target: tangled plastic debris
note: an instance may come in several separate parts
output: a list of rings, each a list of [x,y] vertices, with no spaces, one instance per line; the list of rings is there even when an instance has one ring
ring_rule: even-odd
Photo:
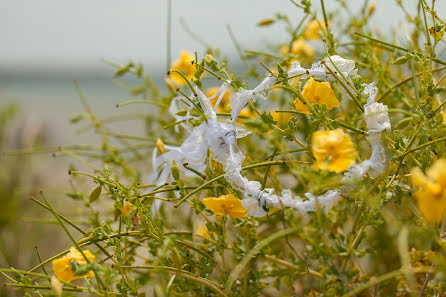
[[[252,90],[239,89],[230,99],[232,122],[219,122],[215,111],[230,83],[226,81],[212,98],[207,98],[198,87],[194,86],[200,104],[207,119],[192,130],[187,124],[190,119],[195,118],[190,115],[193,106],[189,106],[185,116],[178,116],[180,97],[172,99],[170,110],[177,121],[186,120],[181,124],[190,134],[180,147],[166,146],[167,152],[158,156],[156,147],[153,156],[153,165],[155,169],[149,181],[159,186],[172,180],[171,173],[171,165],[174,160],[178,164],[188,163],[190,167],[201,172],[205,170],[207,153],[208,149],[212,152],[212,158],[223,165],[226,180],[230,183],[232,187],[243,195],[242,203],[250,216],[261,217],[267,214],[270,206],[276,207],[283,206],[297,209],[304,217],[310,211],[314,211],[319,207],[328,212],[332,205],[340,199],[342,189],[330,190],[321,195],[317,196],[310,193],[305,193],[306,200],[302,200],[299,196],[293,196],[290,190],[283,190],[280,195],[275,195],[272,189],[262,189],[260,182],[249,180],[240,173],[245,156],[237,146],[237,139],[249,135],[249,131],[235,126],[235,122],[242,110],[249,101],[255,102],[260,96],[265,98],[270,88],[278,82],[274,76],[268,76],[257,87]],[[382,131],[391,129],[386,106],[375,101],[378,90],[372,83],[361,85],[365,88],[361,95],[368,98],[364,108],[364,117],[368,130],[367,139],[371,145],[372,153],[370,158],[358,164],[351,166],[344,175],[344,183],[356,178],[362,178],[368,173],[375,176],[381,173],[386,168],[385,153],[380,139]],[[297,62],[293,63],[291,69],[288,73],[288,77],[293,77],[299,76],[303,79],[313,76],[321,80],[331,81],[337,79],[341,79],[352,85],[350,77],[357,74],[354,61],[345,59],[339,56],[332,56],[314,64],[310,69],[305,69]],[[219,96],[216,104],[213,108],[210,99]],[[154,212],[158,209],[160,203],[154,203]],[[180,170],[189,173],[181,164]],[[336,78],[332,75],[341,75]],[[295,79],[291,78],[290,83]]]

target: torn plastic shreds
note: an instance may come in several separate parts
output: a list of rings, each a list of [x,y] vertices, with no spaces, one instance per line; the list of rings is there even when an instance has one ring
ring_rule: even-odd
[[[223,165],[225,173],[225,178],[233,188],[243,195],[242,204],[250,216],[261,217],[266,215],[270,206],[277,207],[282,206],[296,209],[305,217],[309,211],[315,211],[319,208],[327,212],[341,197],[341,189],[335,190],[328,190],[324,194],[316,196],[311,193],[305,193],[305,200],[297,196],[293,196],[290,190],[284,189],[280,195],[275,195],[273,189],[262,189],[261,182],[249,180],[241,174],[242,166],[245,156],[237,145],[237,138],[247,136],[251,131],[235,126],[235,122],[243,108],[247,105],[249,101],[254,102],[260,97],[266,97],[272,86],[278,82],[274,76],[268,76],[254,90],[246,90],[242,88],[230,98],[232,121],[218,121],[216,113],[219,102],[231,83],[226,81],[211,98],[207,98],[196,85],[194,89],[207,120],[194,128],[185,127],[190,134],[180,147],[166,146],[167,152],[156,157],[157,152],[155,147],[153,158],[154,170],[150,180],[156,181],[156,185],[160,185],[171,180],[171,166],[173,159],[178,164],[188,163],[194,169],[201,172],[205,171],[208,148],[212,153],[212,158]],[[375,102],[378,90],[372,83],[362,85],[364,89],[362,95],[367,97],[367,102],[364,106],[364,119],[367,125],[368,133],[367,139],[372,146],[372,153],[370,158],[358,164],[352,165],[344,175],[344,182],[350,182],[355,178],[363,178],[367,173],[375,177],[386,169],[386,161],[384,148],[381,143],[381,135],[382,131],[391,129],[387,108],[384,104]],[[350,77],[357,74],[354,61],[346,59],[336,55],[313,64],[310,69],[305,69],[297,62],[293,62],[288,77],[294,77],[298,76],[303,79],[313,76],[329,81],[336,79],[333,75],[339,75],[351,85]],[[170,111],[175,115],[179,110],[177,97],[172,100]],[[190,106],[187,114],[183,117],[176,115],[176,119],[183,119],[190,120]],[[219,96],[216,104],[213,108],[210,99]],[[180,170],[188,172],[181,164]],[[291,78],[290,83],[295,79]]]

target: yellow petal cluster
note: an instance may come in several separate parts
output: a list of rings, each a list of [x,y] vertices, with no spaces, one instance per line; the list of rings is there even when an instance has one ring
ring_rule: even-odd
[[[413,169],[411,179],[413,184],[416,186],[415,197],[417,201],[418,208],[425,219],[429,223],[436,223],[441,222],[443,217],[446,213],[446,159],[439,159],[429,168],[425,174],[418,168]]]
[[[314,40],[320,38],[319,32],[323,30],[325,30],[325,24],[323,20],[312,20],[305,25],[303,32],[303,34],[305,38]]]
[[[69,253],[61,258],[52,261],[53,270],[57,278],[62,281],[69,282],[73,280],[78,279],[85,277],[94,277],[93,271],[90,271],[84,275],[79,276],[75,276],[72,270],[71,262],[76,261],[80,265],[87,265],[87,262],[83,256],[80,251],[78,251],[75,247],[71,247]],[[83,252],[91,264],[95,260],[95,256],[88,250],[84,250]]]
[[[319,82],[315,81],[311,76],[310,79],[306,83],[303,89],[302,94],[305,99],[312,105],[316,103],[320,105],[325,104],[328,111],[341,105],[340,104],[335,95],[333,90],[328,82]],[[306,114],[310,114],[309,107],[298,98],[296,98],[295,103],[296,109]]]
[[[173,62],[170,68],[171,69],[175,69],[182,72],[185,76],[187,79],[191,79],[194,75],[196,71],[195,65],[192,64],[193,61],[195,61],[195,57],[191,54],[185,50],[181,51],[180,56],[177,60]],[[175,72],[170,72],[169,77],[169,79],[179,86],[182,86],[186,84],[186,82],[181,76],[181,75]]]
[[[314,164],[315,169],[323,170],[327,170],[335,172],[340,172],[345,170],[355,163],[356,152],[353,144],[349,136],[341,129],[337,129],[333,130],[322,130],[314,132],[312,136],[312,151],[316,161]]]
[[[241,218],[247,216],[247,211],[242,205],[241,200],[237,198],[232,194],[224,195],[218,198],[212,197],[203,199],[202,203],[203,202],[205,206],[217,215],[217,217],[221,217],[225,215],[228,215],[235,218]]]

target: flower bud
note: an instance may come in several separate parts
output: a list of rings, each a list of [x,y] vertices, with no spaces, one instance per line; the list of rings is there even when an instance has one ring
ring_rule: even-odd
[[[171,172],[174,179],[177,180],[179,179],[179,174],[180,174],[178,165],[177,164],[174,159],[172,162],[172,165]]]
[[[212,55],[208,54],[206,54],[204,58],[205,62],[209,63],[210,62],[215,59],[214,58]]]
[[[376,6],[376,2],[374,1],[372,1],[369,6],[368,9],[368,14],[369,16],[373,14],[375,10]]]
[[[156,147],[159,153],[161,154],[165,153],[165,148],[164,144],[160,138],[158,138],[156,142]]]

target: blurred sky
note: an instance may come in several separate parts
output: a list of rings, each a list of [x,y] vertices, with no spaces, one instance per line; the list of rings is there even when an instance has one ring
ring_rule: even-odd
[[[124,63],[130,59],[143,62],[149,68],[154,71],[164,70],[166,63],[166,26],[167,0],[134,0],[128,1],[106,0],[78,0],[74,1],[54,0],[22,0],[16,1],[0,0],[0,74],[43,75],[77,72],[101,74],[109,72],[109,68],[101,62],[101,57]],[[245,48],[255,49],[266,41],[276,41],[285,39],[283,26],[276,25],[266,28],[257,28],[255,25],[259,20],[273,16],[276,12],[287,13],[296,25],[303,14],[287,0],[228,0],[224,1],[210,0],[172,0],[172,57],[176,57],[182,48],[199,51],[205,49],[187,34],[179,22],[182,17],[190,28],[207,42],[230,56],[235,56],[236,52],[226,30],[226,25],[230,24],[235,34]],[[382,28],[396,24],[403,19],[403,15],[392,0],[378,0],[372,22]],[[363,4],[362,0],[346,0],[353,12],[358,11]],[[334,0],[326,0],[327,11],[331,11],[340,4]],[[405,4],[411,11],[415,6],[416,0],[404,0]],[[315,7],[319,7],[320,1],[313,1]]]
[[[37,0],[0,0],[0,108],[4,102],[19,102],[23,111],[23,118],[35,127],[40,125],[47,128],[53,145],[88,143],[98,139],[95,135],[90,139],[78,133],[79,125],[70,125],[68,118],[83,112],[78,96],[74,90],[73,79],[77,79],[86,98],[98,116],[107,116],[125,113],[153,112],[154,107],[147,104],[116,109],[115,105],[131,98],[127,90],[114,84],[112,80],[114,69],[102,62],[104,58],[124,64],[130,59],[136,62],[143,62],[145,70],[157,81],[161,83],[166,70],[166,30],[167,0]],[[288,15],[295,25],[301,20],[303,13],[287,0],[172,0],[172,58],[176,59],[181,49],[203,53],[206,48],[186,33],[180,22],[181,17],[192,30],[206,42],[221,50],[224,55],[229,57],[231,66],[235,69],[240,62],[235,48],[225,26],[230,24],[243,49],[260,50],[267,44],[289,41],[282,24],[262,28],[256,27],[257,21],[274,16],[278,12]],[[404,43],[404,29],[400,24],[404,16],[393,0],[376,0],[376,10],[369,23],[392,39],[392,28],[396,28],[396,36]],[[117,128],[124,133],[133,134],[142,133],[143,123],[130,122],[126,129],[121,122]],[[346,0],[352,14],[358,13],[365,0]],[[325,0],[327,12],[332,12],[339,7],[339,1]],[[404,0],[405,7],[412,12],[416,9],[417,0]],[[322,18],[319,0],[313,0],[314,9],[318,12],[318,17]],[[438,11],[444,10],[446,3],[437,1]],[[336,17],[336,23],[344,19]]]

